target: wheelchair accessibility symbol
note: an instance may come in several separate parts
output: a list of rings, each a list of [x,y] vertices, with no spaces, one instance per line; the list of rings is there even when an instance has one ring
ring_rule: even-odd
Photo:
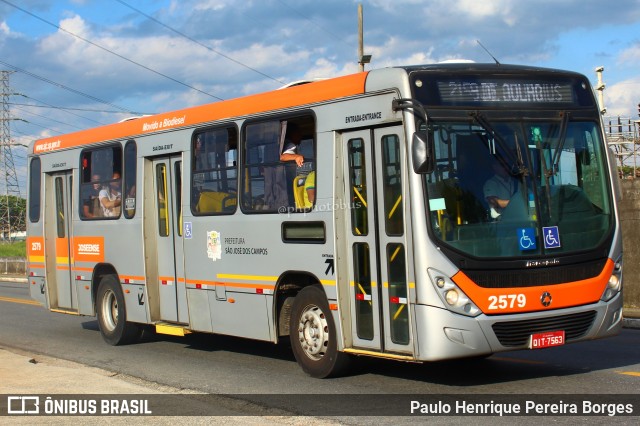
[[[553,248],[557,248],[561,247],[559,233],[557,225],[550,227],[543,227],[544,248],[548,249]]]
[[[538,247],[536,245],[535,228],[518,228],[517,230],[519,239],[518,241],[520,250],[524,251],[527,250],[534,250]]]

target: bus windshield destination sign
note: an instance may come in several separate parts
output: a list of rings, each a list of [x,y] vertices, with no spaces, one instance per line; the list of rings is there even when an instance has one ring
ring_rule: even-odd
[[[465,105],[489,103],[494,104],[508,103],[551,104],[574,104],[573,86],[566,82],[490,80],[478,79],[470,80],[458,79],[444,80],[436,82],[442,105]]]

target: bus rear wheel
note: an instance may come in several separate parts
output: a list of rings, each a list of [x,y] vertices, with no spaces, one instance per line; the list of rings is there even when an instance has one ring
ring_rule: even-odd
[[[117,276],[113,275],[106,275],[101,280],[98,289],[96,303],[98,323],[101,334],[104,340],[111,345],[115,346],[129,344],[138,340],[141,335],[142,329],[139,325],[132,323],[126,321],[126,313],[124,297]]]
[[[323,290],[316,286],[310,286],[301,290],[295,298],[292,308],[290,327],[290,339],[293,352],[298,363],[305,372],[314,378],[323,378],[341,375],[347,371],[350,359],[348,355],[337,350],[337,336],[335,324],[329,308],[327,300]]]

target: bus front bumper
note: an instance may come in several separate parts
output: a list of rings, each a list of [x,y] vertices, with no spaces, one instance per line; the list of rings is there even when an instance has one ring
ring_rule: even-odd
[[[513,315],[488,315],[482,314],[476,317],[466,317],[435,306],[416,305],[415,309],[418,332],[416,358],[421,361],[431,361],[488,355],[493,353],[530,348],[530,335],[543,332],[564,331],[566,344],[616,335],[622,329],[622,292],[608,302],[598,302],[593,304],[551,311],[537,312]]]

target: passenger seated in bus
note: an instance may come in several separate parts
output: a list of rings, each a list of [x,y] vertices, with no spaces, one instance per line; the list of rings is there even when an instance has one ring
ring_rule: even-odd
[[[112,181],[99,192],[99,199],[102,207],[103,217],[118,217],[120,214],[121,199],[120,182],[120,172],[113,172]]]
[[[512,197],[516,192],[518,188],[518,181],[508,172],[506,164],[494,158],[492,162],[492,167],[494,174],[483,186],[483,192],[489,206],[491,219],[497,220],[508,205]]]
[[[87,218],[102,217],[102,210],[100,206],[99,195],[101,189],[100,176],[95,173],[91,178],[92,185],[85,186],[82,197],[83,209],[83,217]]]

